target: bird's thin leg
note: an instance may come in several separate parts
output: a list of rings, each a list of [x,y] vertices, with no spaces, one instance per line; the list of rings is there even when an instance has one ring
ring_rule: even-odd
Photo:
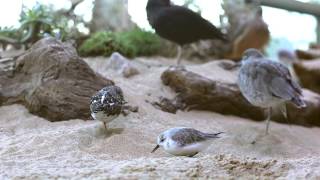
[[[280,106],[280,110],[283,115],[285,119],[287,124],[291,126],[291,124],[288,119],[287,111],[286,104],[284,104]]]
[[[180,65],[181,61],[182,50],[182,46],[179,45],[177,48],[176,64],[179,65]]]
[[[105,129],[106,131],[107,129],[107,127],[106,122],[103,122]]]
[[[272,107],[271,107],[269,108],[268,109],[267,117],[266,124],[266,135],[268,135],[269,131],[269,127],[271,116],[272,111]]]
[[[282,104],[280,107],[280,110],[283,115],[286,120],[287,118],[287,113],[286,104]]]

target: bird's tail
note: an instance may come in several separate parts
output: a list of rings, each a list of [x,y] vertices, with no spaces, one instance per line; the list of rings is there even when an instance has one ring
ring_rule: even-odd
[[[305,108],[306,107],[306,103],[299,97],[294,97],[294,99],[293,97],[291,101],[299,108]]]
[[[224,42],[230,42],[229,37],[228,39],[227,35],[223,34],[220,36],[220,40],[222,40]]]
[[[219,135],[225,132],[220,132],[218,133],[206,133],[206,137],[211,138],[219,138],[221,137]]]
[[[230,40],[227,35],[221,32],[221,30],[215,27],[213,27],[208,35],[205,36],[209,36],[204,38],[218,39],[224,42],[230,42]]]
[[[217,38],[218,36],[218,39],[222,40],[224,42],[230,42],[230,40],[227,34],[223,33],[220,29],[215,29],[215,32],[214,33]]]

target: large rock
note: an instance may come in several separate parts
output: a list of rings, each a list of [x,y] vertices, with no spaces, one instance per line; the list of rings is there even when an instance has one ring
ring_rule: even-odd
[[[320,59],[316,60],[308,61],[303,61],[294,64],[294,69],[303,87],[310,89],[315,92],[320,93]]]
[[[17,59],[12,71],[4,71],[0,72],[0,99],[3,104],[7,104],[20,103],[26,106],[30,112],[45,118],[51,121],[59,121],[77,118],[87,119],[90,115],[89,105],[91,96],[98,90],[107,85],[114,84],[111,80],[106,79],[96,73],[78,56],[76,51],[71,45],[63,43],[52,38],[47,38],[37,42],[26,52]]]
[[[174,113],[173,106],[177,109],[182,109],[180,110],[188,109],[207,110],[229,115],[233,115],[256,120],[264,120],[266,116],[263,109],[253,106],[243,97],[236,83],[226,83],[209,79],[200,75],[187,70],[182,67],[171,67],[162,74],[161,78],[163,83],[173,89],[178,95],[171,101],[163,97],[160,102],[155,104],[163,110],[167,110],[167,107],[172,107],[167,111]],[[304,99],[306,102],[308,107],[304,109],[299,109],[288,102],[288,119],[284,119],[280,111],[274,111],[272,119],[277,121],[286,123],[286,122],[308,126],[313,125],[320,126],[320,110],[320,95],[304,90]]]
[[[112,69],[116,71],[120,74],[127,78],[134,76],[140,73],[138,69],[126,58],[119,53],[118,52],[114,52],[111,56],[108,62],[107,67],[108,69]]]

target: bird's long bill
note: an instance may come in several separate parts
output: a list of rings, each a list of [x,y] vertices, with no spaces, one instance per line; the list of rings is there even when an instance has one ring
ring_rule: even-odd
[[[152,153],[153,153],[161,146],[157,145],[156,146],[151,152]]]

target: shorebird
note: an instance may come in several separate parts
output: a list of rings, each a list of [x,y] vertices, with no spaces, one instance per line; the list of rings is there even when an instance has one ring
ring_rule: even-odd
[[[178,44],[178,51],[176,59],[177,64],[180,64],[181,59],[182,47],[183,45],[206,39],[219,39],[223,41],[227,41],[226,35],[225,35],[217,28],[208,21],[203,18],[198,14],[185,7],[173,5],[170,2],[170,0],[148,0],[146,8],[147,13],[147,17],[150,24],[155,30],[158,35],[163,38]]]
[[[107,124],[119,116],[122,111],[123,106],[125,103],[123,95],[123,93],[120,87],[114,85],[110,85],[110,86],[105,87],[99,91],[91,98],[90,107],[91,112],[91,116],[96,120],[102,121],[106,130],[107,130]]]
[[[159,135],[157,139],[157,143],[156,147],[152,150],[152,153],[156,151],[161,145],[167,153],[177,156],[185,156],[192,157],[204,150],[213,142],[211,141],[220,137],[218,135],[222,133],[223,132],[215,133],[204,133],[200,131],[196,130],[192,128],[180,127],[176,127],[165,131]]]
[[[285,102],[289,101],[296,105],[299,108],[306,107],[305,102],[301,99],[302,95],[302,91],[301,88],[292,78],[287,67],[286,67],[280,63],[270,60],[264,57],[262,53],[255,49],[249,49],[244,52],[238,77],[238,83],[240,90],[244,96],[252,105],[257,106],[263,108],[268,108],[268,113],[266,123],[266,136],[269,131],[269,125],[272,112],[272,107],[278,106],[282,106],[281,111],[286,117],[286,111]]]

